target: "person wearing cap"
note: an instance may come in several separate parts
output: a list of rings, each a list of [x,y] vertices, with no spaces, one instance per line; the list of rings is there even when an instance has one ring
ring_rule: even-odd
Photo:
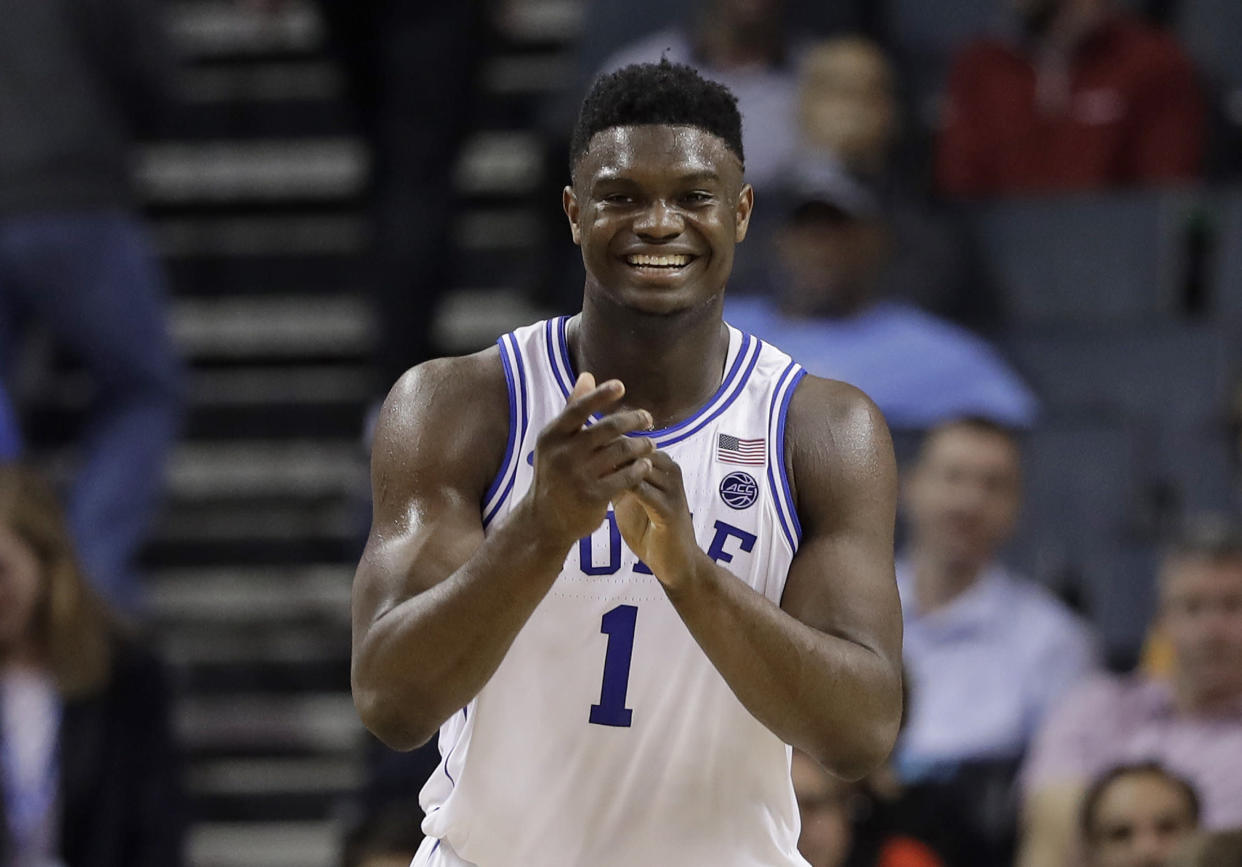
[[[892,251],[891,222],[885,204],[875,191],[828,160],[802,159],[786,180],[786,218],[774,237],[776,271],[766,293],[736,297],[726,302],[726,318],[733,326],[786,347],[811,373],[848,382],[863,390],[879,405],[892,429],[923,431],[949,419],[967,416],[985,418],[1008,428],[1029,428],[1038,412],[1035,396],[992,346],[974,333],[880,291],[880,279]]]
[[[0,461],[14,459],[19,455],[21,447],[21,441],[13,411],[10,403],[2,385],[0,385]]]

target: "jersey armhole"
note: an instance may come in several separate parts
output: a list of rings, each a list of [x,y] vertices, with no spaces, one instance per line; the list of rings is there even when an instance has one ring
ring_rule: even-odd
[[[797,385],[806,372],[799,364],[791,361],[779,377],[773,396],[769,413],[768,468],[767,477],[778,522],[791,554],[796,554],[801,538],[802,530],[789,482],[785,461],[785,437],[787,416],[789,404]]]
[[[482,513],[484,528],[492,520],[514,486],[521,443],[525,436],[528,417],[527,394],[523,363],[515,336],[510,333],[501,336],[497,341],[506,381],[509,411],[509,420],[505,454],[498,472],[484,496]]]

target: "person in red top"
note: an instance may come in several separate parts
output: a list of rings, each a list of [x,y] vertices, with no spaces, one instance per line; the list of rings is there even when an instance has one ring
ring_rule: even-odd
[[[968,197],[1120,187],[1192,178],[1199,173],[1205,133],[1205,106],[1193,66],[1173,38],[1114,6],[1113,0],[1011,0],[1021,26],[1012,39],[985,38],[968,45],[955,60],[949,80],[946,113],[936,156],[937,183],[944,193]]]

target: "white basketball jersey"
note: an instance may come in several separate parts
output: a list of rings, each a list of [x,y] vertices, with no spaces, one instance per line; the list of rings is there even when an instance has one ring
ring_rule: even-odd
[[[798,853],[799,816],[790,780],[790,748],[747,711],[691,636],[656,579],[624,544],[611,511],[598,530],[571,548],[562,570],[483,690],[440,729],[441,764],[421,792],[425,834],[446,840],[456,854],[480,867],[781,867],[807,864]],[[789,399],[804,371],[781,351],[731,327],[725,376],[717,393],[695,415],[669,428],[644,433],[680,464],[698,543],[717,563],[778,605],[800,532],[783,467],[784,426]],[[503,466],[485,499],[482,519],[489,530],[502,522],[532,484],[535,437],[562,411],[575,379],[566,342],[566,317],[521,328],[499,340],[510,400],[510,438]]]

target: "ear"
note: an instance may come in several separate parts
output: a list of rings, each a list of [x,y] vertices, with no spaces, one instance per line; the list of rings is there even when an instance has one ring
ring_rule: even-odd
[[[747,232],[750,218],[754,204],[754,194],[753,187],[748,183],[743,185],[738,197],[735,213],[736,241],[740,242],[745,239]]]
[[[580,246],[581,242],[581,231],[579,225],[579,205],[572,185],[568,185],[563,189],[562,198],[563,209],[569,221],[573,243]]]

